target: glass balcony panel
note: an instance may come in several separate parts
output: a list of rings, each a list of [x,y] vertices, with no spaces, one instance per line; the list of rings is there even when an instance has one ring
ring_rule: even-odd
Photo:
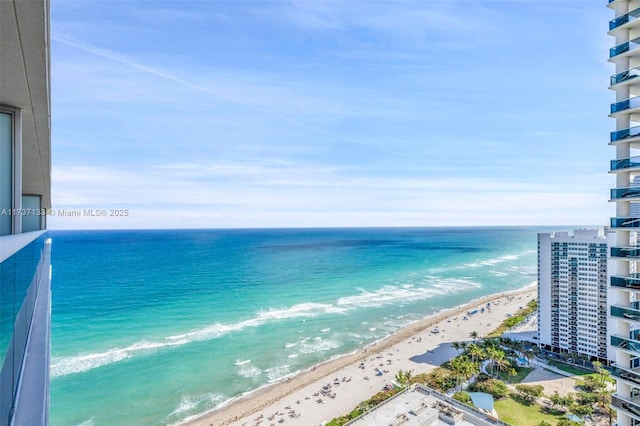
[[[622,409],[640,418],[640,405],[629,400],[620,397],[616,395],[612,395],[611,400],[611,405],[617,408]]]
[[[640,341],[628,339],[619,336],[613,335],[611,337],[611,345],[616,347],[630,351],[636,352],[640,352]]]
[[[620,83],[626,81],[631,80],[639,76],[640,76],[640,67],[635,67],[617,74],[610,77],[610,85],[612,86]]]
[[[611,315],[617,317],[631,320],[640,321],[640,311],[634,309],[618,306],[611,306]]]
[[[633,198],[640,197],[640,187],[628,187],[624,188],[617,188],[611,189],[611,199],[620,199]]]
[[[610,49],[610,59],[625,52],[633,50],[640,47],[640,38],[637,38],[621,44]]]
[[[629,128],[620,130],[611,132],[610,142],[614,142],[622,140],[633,137],[640,136],[640,126],[637,126]]]
[[[611,113],[620,112],[629,109],[640,107],[640,97],[633,97],[635,98],[630,98],[622,101],[611,104],[611,110],[610,108]]]
[[[640,15],[640,8],[639,8],[612,20],[609,23],[609,29],[612,30],[627,23],[635,21]]]
[[[613,366],[608,369],[614,377],[619,377],[626,380],[640,385],[640,374],[630,370],[624,369],[614,366]]]
[[[640,278],[633,276],[628,277],[612,276],[610,279],[611,286],[616,287],[624,288],[639,289],[640,291]]]
[[[611,219],[611,228],[640,228],[640,218],[634,217],[615,217]]]
[[[640,258],[640,247],[611,247],[611,257],[628,258]]]
[[[0,263],[0,359],[4,359],[0,373],[0,407],[13,407],[18,390],[18,381],[29,342],[30,333],[32,329],[32,320],[38,298],[39,285],[43,276],[49,274],[49,246],[46,242],[47,236],[43,234],[17,252]],[[0,424],[7,424],[8,412],[0,411]]]
[[[640,167],[640,157],[631,157],[627,158],[615,160],[611,160],[611,171],[621,170],[631,168]]]

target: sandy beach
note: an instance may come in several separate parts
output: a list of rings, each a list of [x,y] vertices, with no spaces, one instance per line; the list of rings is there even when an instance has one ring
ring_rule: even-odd
[[[481,336],[485,336],[496,328],[508,314],[513,314],[536,296],[536,286],[531,286],[518,291],[487,296],[473,302],[414,323],[400,330],[387,338],[348,355],[319,364],[294,376],[260,389],[221,408],[205,414],[183,424],[202,426],[233,425],[297,425],[301,426],[320,425],[334,418],[348,413],[360,402],[369,398],[393,380],[398,370],[412,370],[414,374],[428,372],[458,353],[451,346],[451,342],[471,340],[469,336],[474,330]],[[477,313],[464,319],[468,312],[476,309]]]

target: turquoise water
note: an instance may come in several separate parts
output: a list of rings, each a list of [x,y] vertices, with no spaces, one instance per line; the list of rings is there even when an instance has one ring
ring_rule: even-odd
[[[52,304],[51,425],[147,425],[174,424],[261,386],[329,358],[352,351],[420,318],[489,294],[521,288],[536,281],[536,233],[549,229],[521,228],[394,228],[386,229],[93,231],[52,231]]]

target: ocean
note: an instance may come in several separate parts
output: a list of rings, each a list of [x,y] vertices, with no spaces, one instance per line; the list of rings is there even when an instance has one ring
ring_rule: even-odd
[[[411,322],[486,295],[522,288],[536,282],[536,234],[552,228],[423,228],[207,230],[51,231],[52,245],[52,308],[51,425],[121,426],[175,424],[322,361],[351,352],[388,335]]]

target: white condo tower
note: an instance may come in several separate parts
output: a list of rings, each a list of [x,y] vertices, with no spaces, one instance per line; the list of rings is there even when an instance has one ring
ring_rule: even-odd
[[[635,273],[640,262],[640,245],[636,245],[636,232],[640,231],[640,188],[634,180],[636,176],[640,176],[640,136],[640,58],[640,0],[608,0],[608,7],[615,11],[615,18],[609,22],[609,34],[615,38],[614,46],[609,53],[609,61],[615,65],[615,71],[611,78],[610,89],[615,91],[615,102],[611,104],[610,116],[616,120],[615,131],[611,132],[610,145],[615,146],[616,154],[609,171],[616,176],[616,186],[611,191],[610,201],[616,204],[616,216],[611,219],[611,227],[615,234],[615,241],[610,250],[609,272],[610,276],[609,297],[611,305],[609,315],[610,346],[615,355],[612,372],[617,381],[617,392],[612,398],[612,405],[618,412],[617,426],[640,426],[640,274]]]

